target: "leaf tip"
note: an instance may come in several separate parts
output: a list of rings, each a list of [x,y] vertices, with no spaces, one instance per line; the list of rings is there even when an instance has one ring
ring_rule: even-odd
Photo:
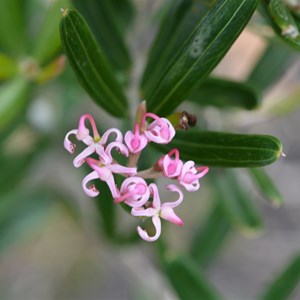
[[[60,10],[62,14],[63,17],[66,17],[69,11],[69,9],[61,8],[60,9]]]

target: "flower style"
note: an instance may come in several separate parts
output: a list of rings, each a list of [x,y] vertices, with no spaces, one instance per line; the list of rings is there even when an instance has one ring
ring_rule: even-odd
[[[108,130],[100,137],[94,120],[92,116],[88,114],[84,114],[80,119],[78,129],[75,129],[68,132],[64,140],[64,146],[72,155],[75,151],[76,145],[72,143],[69,139],[69,135],[75,135],[77,139],[87,145],[87,148],[77,155],[73,161],[74,167],[80,167],[84,162],[87,157],[96,152],[99,156],[101,160],[104,164],[112,163],[112,158],[105,151],[106,144],[110,135],[114,132],[116,134],[115,145],[120,149],[124,150],[124,145],[122,144],[123,138],[122,133],[118,129],[114,128]],[[85,125],[86,119],[90,122],[92,129],[93,133],[93,137],[89,135],[89,129]]]
[[[122,184],[120,191],[120,196],[116,198],[115,198],[114,202],[119,203],[123,201],[128,205],[131,207],[140,207],[144,205],[148,200],[150,195],[150,193],[149,189],[145,180],[139,177],[132,177],[125,179],[125,180]]]
[[[177,177],[179,183],[185,187],[187,191],[192,192],[197,191],[200,187],[199,179],[203,177],[209,170],[210,169],[206,166],[199,167],[195,168],[195,163],[192,161],[187,161],[183,166],[181,172],[181,174]]]
[[[114,178],[113,173],[121,174],[134,175],[136,174],[136,168],[130,168],[122,166],[118,164],[112,164],[104,165],[98,160],[91,158],[86,158],[85,161],[94,171],[92,172],[83,179],[82,184],[83,189],[86,194],[91,197],[96,197],[99,193],[94,184],[87,186],[87,184],[92,180],[98,178],[102,181],[106,182],[114,199],[120,196],[120,193],[116,186]]]
[[[164,156],[158,161],[158,165],[162,171],[164,176],[169,178],[173,178],[179,176],[180,174],[182,169],[183,163],[179,158],[179,153],[178,149],[172,149],[168,154]],[[175,157],[174,159],[170,158],[172,157],[173,154]]]
[[[134,207],[131,212],[132,216],[147,217],[152,217],[152,221],[155,228],[156,232],[154,236],[149,236],[148,233],[139,226],[137,228],[138,233],[143,240],[147,241],[152,242],[158,239],[161,233],[161,222],[160,217],[179,226],[183,226],[184,224],[182,220],[174,213],[174,208],[181,204],[183,200],[183,193],[176,185],[172,184],[167,185],[166,187],[169,191],[178,193],[179,197],[176,201],[172,202],[168,202],[161,204],[160,198],[156,184],[153,183],[149,185],[149,189],[152,197],[153,197],[153,201],[150,207],[146,208],[142,207]]]
[[[175,135],[175,130],[173,126],[168,119],[164,118],[161,118],[156,115],[148,112],[143,115],[142,122],[142,128],[146,128],[146,118],[149,117],[155,120],[150,124],[148,126],[144,133],[148,140],[159,144],[167,144],[172,140]]]
[[[144,133],[141,134],[140,132],[139,125],[138,123],[135,123],[134,127],[134,131],[135,132],[127,131],[124,137],[124,140],[128,148],[131,153],[136,154],[140,152],[147,146],[148,142],[148,140]]]

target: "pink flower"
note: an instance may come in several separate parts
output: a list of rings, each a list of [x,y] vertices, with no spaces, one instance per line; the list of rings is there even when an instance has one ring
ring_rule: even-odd
[[[85,158],[87,163],[94,171],[89,174],[83,179],[82,184],[83,189],[86,194],[91,197],[96,197],[99,193],[94,184],[87,186],[90,181],[98,178],[102,181],[106,182],[112,194],[113,198],[119,197],[120,193],[117,188],[115,182],[114,178],[113,173],[132,175],[136,174],[136,168],[129,168],[116,164],[104,165],[99,161],[92,158]]]
[[[179,153],[178,149],[173,149],[166,155],[161,158],[158,162],[158,164],[162,171],[164,176],[169,178],[173,178],[178,176],[179,175],[180,175],[183,164],[183,163],[179,158]],[[173,160],[171,157],[173,154],[175,157]]]
[[[154,236],[149,236],[148,233],[139,226],[137,228],[138,234],[139,232],[140,237],[146,241],[152,242],[158,239],[161,233],[161,222],[160,217],[179,226],[183,226],[184,224],[182,220],[174,213],[174,208],[181,204],[183,200],[183,193],[176,185],[172,184],[167,185],[166,188],[172,192],[176,192],[179,194],[179,198],[173,202],[168,202],[161,204],[160,198],[156,184],[153,183],[149,185],[149,189],[152,196],[153,200],[151,207],[146,208],[142,207],[134,207],[131,212],[132,216],[147,217],[152,217],[152,221],[155,228],[156,232]]]
[[[192,161],[187,161],[183,166],[181,172],[181,173],[178,177],[178,182],[185,187],[187,191],[192,192],[197,191],[200,187],[199,179],[203,177],[209,170],[209,168],[205,166],[195,168],[195,163]]]
[[[92,116],[88,114],[84,114],[80,119],[78,129],[72,130],[68,132],[64,140],[64,148],[72,154],[74,153],[76,145],[72,143],[69,139],[69,135],[75,135],[77,139],[87,145],[87,148],[77,155],[73,161],[74,167],[80,167],[84,163],[85,159],[95,152],[98,154],[100,159],[104,164],[108,164],[112,162],[112,158],[105,150],[106,144],[110,135],[114,132],[116,134],[115,147],[118,147],[122,153],[128,153],[124,149],[125,146],[122,144],[123,138],[122,133],[118,129],[114,128],[107,130],[101,138],[96,127],[95,122]],[[93,138],[89,133],[89,129],[85,125],[85,120],[89,120],[92,128],[93,134]]]
[[[126,133],[124,137],[125,142],[130,152],[135,154],[141,152],[147,145],[148,141],[145,135],[146,134],[140,134],[139,126],[137,122],[134,127],[134,132],[128,131]]]
[[[148,201],[150,194],[150,193],[149,189],[145,180],[139,177],[132,177],[125,179],[123,183],[120,190],[120,196],[116,198],[115,198],[114,202],[119,203],[123,201],[128,205],[132,207],[138,207],[142,206]]]
[[[148,112],[143,115],[142,122],[142,127],[147,129],[144,132],[144,133],[148,140],[159,144],[166,144],[170,142],[173,138],[175,135],[175,130],[169,120],[165,118],[161,118],[154,114]],[[155,120],[154,121],[146,127],[146,120],[147,116]]]

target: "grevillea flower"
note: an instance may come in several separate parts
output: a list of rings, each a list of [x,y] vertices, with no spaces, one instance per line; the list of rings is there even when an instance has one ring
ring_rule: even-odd
[[[87,113],[80,118],[79,123],[78,129],[75,129],[68,132],[64,140],[64,148],[72,154],[74,153],[76,145],[71,142],[69,138],[70,135],[76,135],[77,140],[81,141],[87,145],[87,148],[77,155],[73,161],[74,167],[80,167],[84,163],[85,159],[94,153],[98,153],[99,157],[104,164],[108,164],[112,162],[112,158],[105,151],[106,144],[110,135],[113,133],[116,133],[115,146],[124,151],[124,144],[122,144],[123,138],[122,133],[118,129],[114,128],[108,130],[100,137],[94,120],[92,116]],[[90,122],[92,128],[93,134],[93,138],[89,133],[89,129],[85,125],[86,119]]]
[[[148,140],[144,133],[140,133],[139,125],[137,122],[134,126],[134,132],[128,131],[126,133],[124,137],[124,140],[128,148],[131,153],[136,154],[140,152],[147,146]]]
[[[131,212],[132,216],[147,217],[151,217],[153,224],[155,228],[156,232],[154,236],[149,236],[149,234],[139,226],[137,228],[138,234],[139,232],[140,237],[146,241],[152,242],[158,239],[161,233],[161,222],[160,217],[179,226],[183,226],[184,224],[182,220],[174,213],[174,208],[182,203],[183,199],[183,194],[181,190],[174,184],[170,184],[165,187],[172,192],[176,192],[179,194],[179,198],[173,202],[168,202],[161,204],[159,193],[156,184],[153,183],[149,185],[149,189],[152,197],[153,197],[153,201],[150,207],[146,208],[142,207],[134,207]]]
[[[132,177],[125,179],[123,183],[120,190],[120,196],[116,198],[115,198],[114,202],[117,203],[124,201],[126,204],[132,207],[138,207],[142,206],[148,201],[150,194],[150,193],[149,189],[145,180],[139,177]]]
[[[175,135],[175,130],[173,126],[168,119],[164,118],[161,118],[154,114],[148,112],[143,115],[142,122],[142,128],[146,128],[145,132],[144,133],[148,140],[159,144],[166,144],[170,142],[173,138]],[[155,120],[154,121],[146,127],[146,118],[148,118],[149,117]]]
[[[183,166],[181,172],[181,174],[177,177],[179,183],[185,187],[187,191],[192,192],[197,191],[200,187],[199,179],[203,177],[209,170],[209,168],[205,166],[203,166],[195,168],[195,163],[192,161],[187,161]]]
[[[183,163],[179,158],[179,153],[178,149],[172,149],[169,153],[161,158],[158,162],[158,164],[163,173],[164,176],[169,178],[173,178],[178,176],[180,175],[183,164]],[[172,157],[174,154],[174,159],[172,159]]]
[[[104,165],[99,161],[95,159],[91,158],[86,158],[85,161],[94,171],[92,172],[83,179],[82,184],[83,189],[88,196],[93,197],[98,196],[99,192],[94,185],[88,185],[89,182],[97,178],[107,183],[113,197],[116,198],[120,196],[120,193],[116,186],[114,178],[113,173],[131,175],[136,175],[136,168],[130,168],[122,166],[118,164],[114,164]]]

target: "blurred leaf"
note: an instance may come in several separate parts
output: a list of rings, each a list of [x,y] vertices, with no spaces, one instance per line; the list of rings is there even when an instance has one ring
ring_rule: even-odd
[[[283,203],[283,199],[277,188],[268,175],[262,168],[249,168],[248,171],[251,176],[259,189],[262,193],[265,199],[270,202],[273,206],[278,207],[280,207]]]
[[[167,260],[165,262],[166,274],[175,291],[177,292],[179,299],[186,300],[199,300],[203,299],[204,300],[221,299],[216,290],[208,281],[205,277],[196,266],[193,260],[188,257],[176,257],[178,258]]]
[[[263,0],[261,2],[264,9],[266,13],[264,14],[277,35],[288,44],[295,49],[300,50],[300,38],[299,29],[297,24],[293,16],[282,0]]]
[[[19,77],[10,80],[10,81],[3,83],[0,87],[0,130],[1,130],[11,122],[13,118],[17,117],[24,109],[29,95],[31,84],[23,78]]]
[[[133,19],[135,13],[135,9],[134,5],[131,0],[111,0],[110,2],[114,11],[115,16],[119,23],[118,23],[120,30],[124,33]]]
[[[262,222],[261,217],[253,203],[251,198],[248,192],[244,189],[243,184],[239,181],[236,173],[232,171],[226,170],[225,172],[221,172],[219,176],[215,176],[215,184],[216,190],[218,194],[218,199],[224,211],[227,215],[232,224],[237,227],[240,231],[246,235],[251,235],[256,234],[262,230]]]
[[[0,3],[0,49],[6,52],[7,54],[19,57],[23,56],[26,51],[27,46],[26,39],[26,26],[25,22],[24,13],[26,1],[16,0],[1,0]]]
[[[221,205],[222,204],[218,203],[213,206],[210,213],[207,217],[205,222],[199,229],[196,233],[192,242],[190,250],[191,257],[201,266],[206,266],[212,261],[222,245],[228,236],[230,229],[230,223],[225,215]]]
[[[64,71],[65,67],[65,58],[64,56],[60,56],[54,60],[44,67],[36,78],[37,83],[42,84],[56,77],[62,73]]]
[[[202,106],[208,105],[217,107],[221,108],[236,107],[248,109],[250,110],[256,108],[260,104],[261,100],[259,95],[252,88],[245,84],[229,80],[216,78],[209,78],[201,84],[197,88],[191,96],[189,96],[188,100],[192,101]]]
[[[46,15],[34,43],[33,53],[33,57],[37,60],[39,64],[43,65],[56,56],[61,48],[61,45],[59,35],[59,24],[61,17],[61,13],[60,8],[66,8],[70,6],[70,0],[52,0],[46,12]]]
[[[187,36],[186,40],[169,63],[165,70],[157,80],[157,84],[145,95],[148,103],[148,110],[159,115],[166,115],[173,111],[186,97],[188,97],[200,82],[204,80],[212,70],[220,61],[234,42],[248,22],[256,7],[258,0],[244,0],[240,1],[230,0],[220,0],[211,8],[198,24],[190,35]]]
[[[7,56],[4,54],[0,53],[0,80],[7,79],[12,77],[16,75],[18,71],[18,66],[16,62],[11,58]]]
[[[3,195],[0,200],[0,250],[3,250],[18,240],[23,239],[26,234],[32,233],[41,226],[41,223],[45,222],[47,215],[51,212],[50,208],[53,203],[53,198],[47,191],[43,190],[44,191],[15,191],[3,197]]]
[[[286,46],[279,43],[274,42],[270,42],[268,46],[260,58],[255,65],[248,78],[247,83],[252,86],[259,91],[263,91],[273,85],[276,81],[280,79],[290,66],[295,60],[297,56],[295,52],[290,48]]]
[[[178,148],[180,152],[180,155],[183,160],[193,160],[197,163],[204,164],[209,166],[232,167],[257,167],[270,164],[277,160],[281,155],[282,151],[282,145],[280,141],[273,136],[263,135],[251,135],[216,132],[193,130],[189,130],[187,131],[177,131],[176,135],[172,142],[165,146],[158,146],[159,148],[168,149]]]
[[[280,300],[291,299],[289,297],[298,284],[300,280],[300,255],[295,256],[285,269],[274,281],[267,289],[263,296],[259,299],[264,300]]]
[[[86,20],[102,49],[104,54],[107,58],[113,67],[119,70],[127,70],[130,66],[131,63],[128,51],[123,39],[120,28],[123,25],[118,18],[121,15],[116,15],[111,0],[84,0],[86,1],[78,0],[73,0],[74,5]]]
[[[60,26],[61,39],[64,50],[75,73],[79,81],[88,93],[96,103],[112,115],[119,117],[126,117],[128,113],[127,108],[127,101],[106,60],[101,50],[98,46],[85,21],[76,10],[69,9],[64,11]]]

